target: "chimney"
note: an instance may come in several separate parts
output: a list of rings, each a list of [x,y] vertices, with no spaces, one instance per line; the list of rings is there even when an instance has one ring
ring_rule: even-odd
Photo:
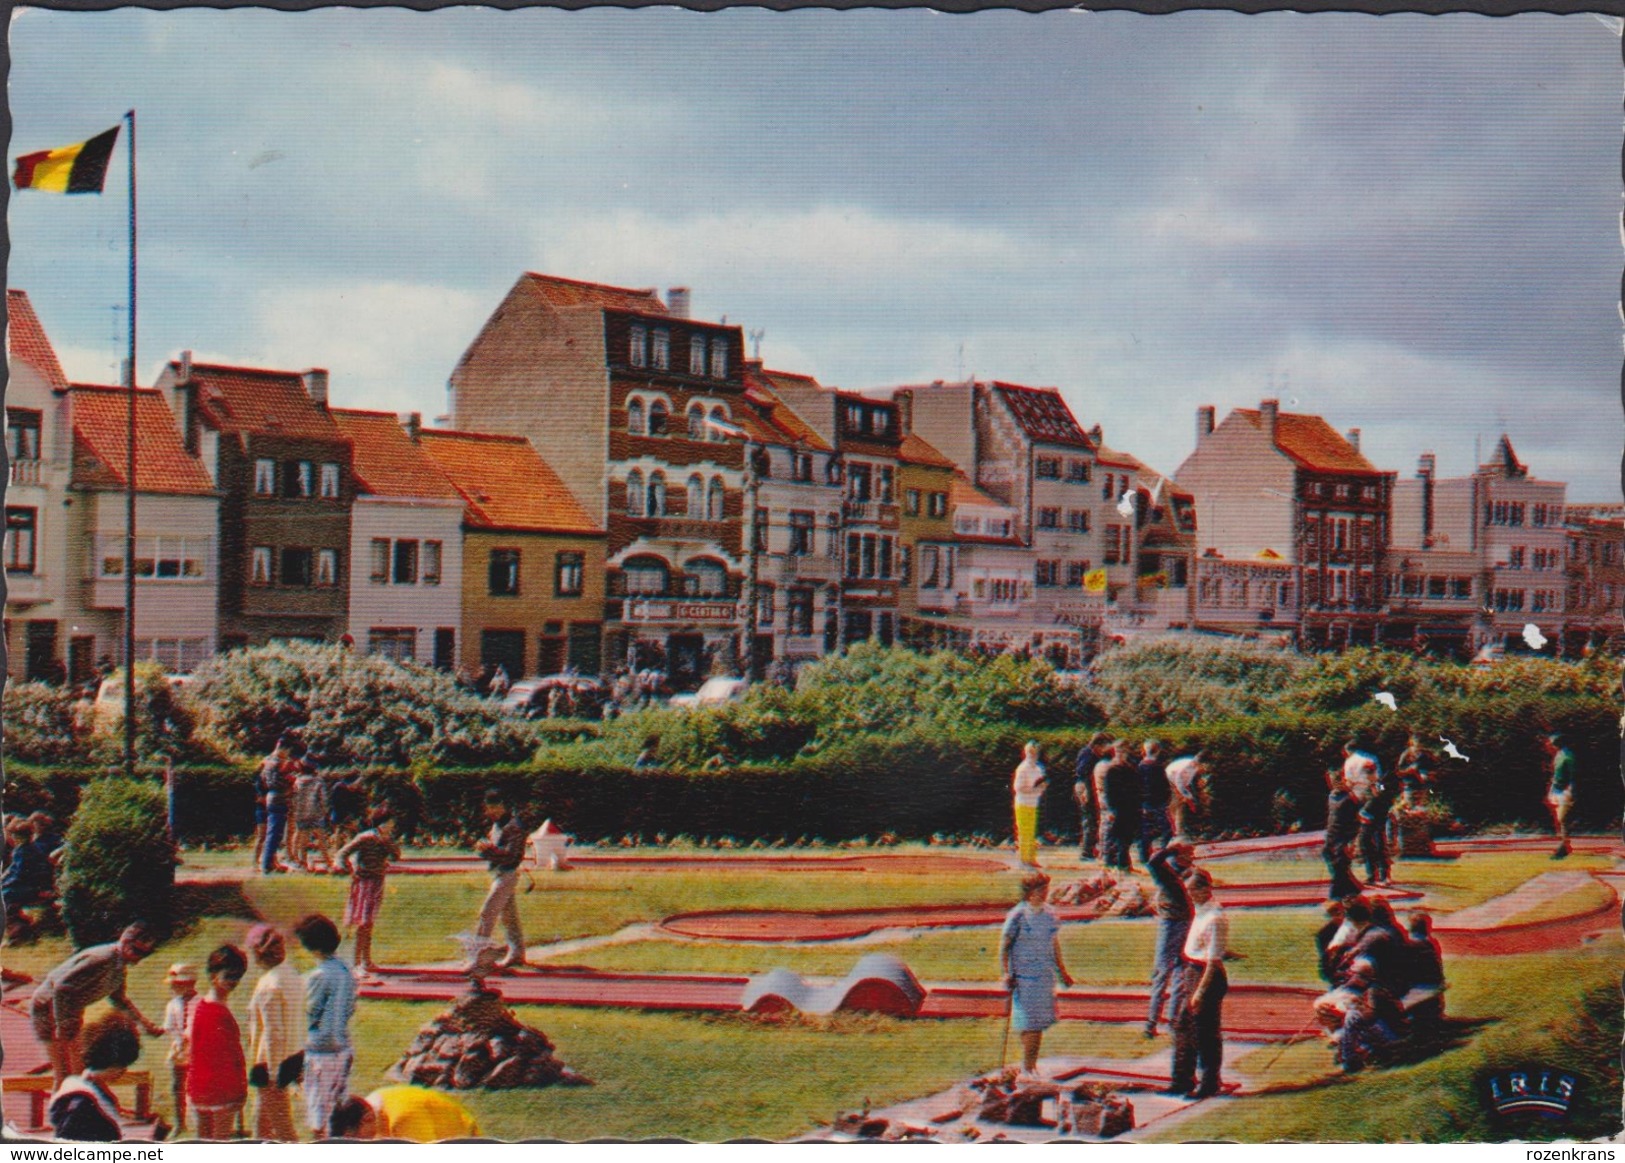
[[[1346,434],[1346,440],[1356,452],[1360,451],[1360,428],[1350,428]]]
[[[691,293],[689,287],[674,287],[667,290],[667,305],[668,313],[675,318],[686,319],[690,318],[690,309]]]
[[[1434,453],[1430,451],[1421,453],[1418,461],[1417,476],[1425,480],[1430,479],[1436,474],[1436,458]]]
[[[1196,432],[1198,445],[1204,437],[1211,434],[1214,430],[1216,413],[1214,406],[1199,406],[1197,410],[1197,427]]]
[[[1088,431],[1088,435],[1093,443],[1098,446],[1104,443],[1103,436],[1103,428],[1101,424],[1097,423]]]
[[[404,425],[404,429],[409,438],[415,443],[419,443],[422,429],[422,413],[414,411],[407,415]]]
[[[327,369],[314,368],[301,373],[301,378],[306,392],[317,405],[325,409],[328,403],[328,382],[329,374]]]
[[[179,383],[184,384],[189,383],[193,376],[193,352],[189,349],[183,351],[180,357],[178,371]]]
[[[1419,456],[1417,476],[1422,480],[1422,545],[1429,548],[1433,542],[1435,495],[1434,481],[1436,462],[1434,452],[1424,452]]]
[[[1265,429],[1272,443],[1276,440],[1278,428],[1279,399],[1262,399],[1259,408]]]
[[[894,393],[893,400],[897,407],[898,419],[901,434],[907,434],[912,433],[912,416],[913,394],[907,390]]]

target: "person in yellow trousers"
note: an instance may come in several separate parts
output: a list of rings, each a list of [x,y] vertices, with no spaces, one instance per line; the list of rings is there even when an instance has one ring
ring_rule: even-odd
[[[1015,825],[1019,861],[1025,867],[1036,867],[1037,829],[1039,805],[1047,780],[1045,769],[1039,760],[1039,744],[1031,741],[1025,745],[1023,759],[1014,772],[1013,787]]]

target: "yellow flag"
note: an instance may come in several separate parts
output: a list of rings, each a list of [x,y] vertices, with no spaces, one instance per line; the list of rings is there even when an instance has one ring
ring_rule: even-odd
[[[1099,568],[1086,574],[1084,578],[1084,586],[1087,591],[1096,592],[1104,592],[1107,587],[1107,571],[1103,568]]]

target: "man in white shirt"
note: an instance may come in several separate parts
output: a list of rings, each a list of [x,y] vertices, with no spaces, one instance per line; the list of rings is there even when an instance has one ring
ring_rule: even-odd
[[[1202,777],[1206,774],[1203,752],[1177,758],[1167,765],[1166,771],[1171,792],[1170,808],[1173,833],[1179,836],[1190,836],[1189,828],[1202,805],[1203,791]]]
[[[1222,1004],[1229,987],[1224,962],[1228,947],[1228,922],[1224,910],[1213,897],[1210,875],[1198,868],[1191,873],[1185,884],[1196,910],[1183,949],[1186,1003],[1174,1023],[1174,1055],[1171,1085],[1167,1093],[1199,1099],[1210,1097],[1220,1090],[1222,1061]],[[1200,1072],[1200,1085],[1196,1085],[1196,1072]]]

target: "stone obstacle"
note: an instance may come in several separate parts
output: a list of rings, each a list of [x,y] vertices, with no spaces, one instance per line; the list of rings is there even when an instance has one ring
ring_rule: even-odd
[[[833,984],[815,985],[808,982],[799,974],[785,968],[777,968],[762,976],[751,979],[744,992],[740,1008],[750,1013],[765,1014],[795,1011],[824,1016],[838,1011],[855,1012],[872,1012],[911,1017],[917,1015],[926,995],[925,989],[905,963],[891,954],[875,953],[863,957],[847,975]]]
[[[405,1054],[389,1073],[406,1083],[457,1090],[538,1087],[553,1085],[590,1085],[591,1081],[572,1070],[555,1056],[553,1043],[540,1031],[522,1024],[496,993],[476,986],[458,997],[451,1008],[423,1027]]]

